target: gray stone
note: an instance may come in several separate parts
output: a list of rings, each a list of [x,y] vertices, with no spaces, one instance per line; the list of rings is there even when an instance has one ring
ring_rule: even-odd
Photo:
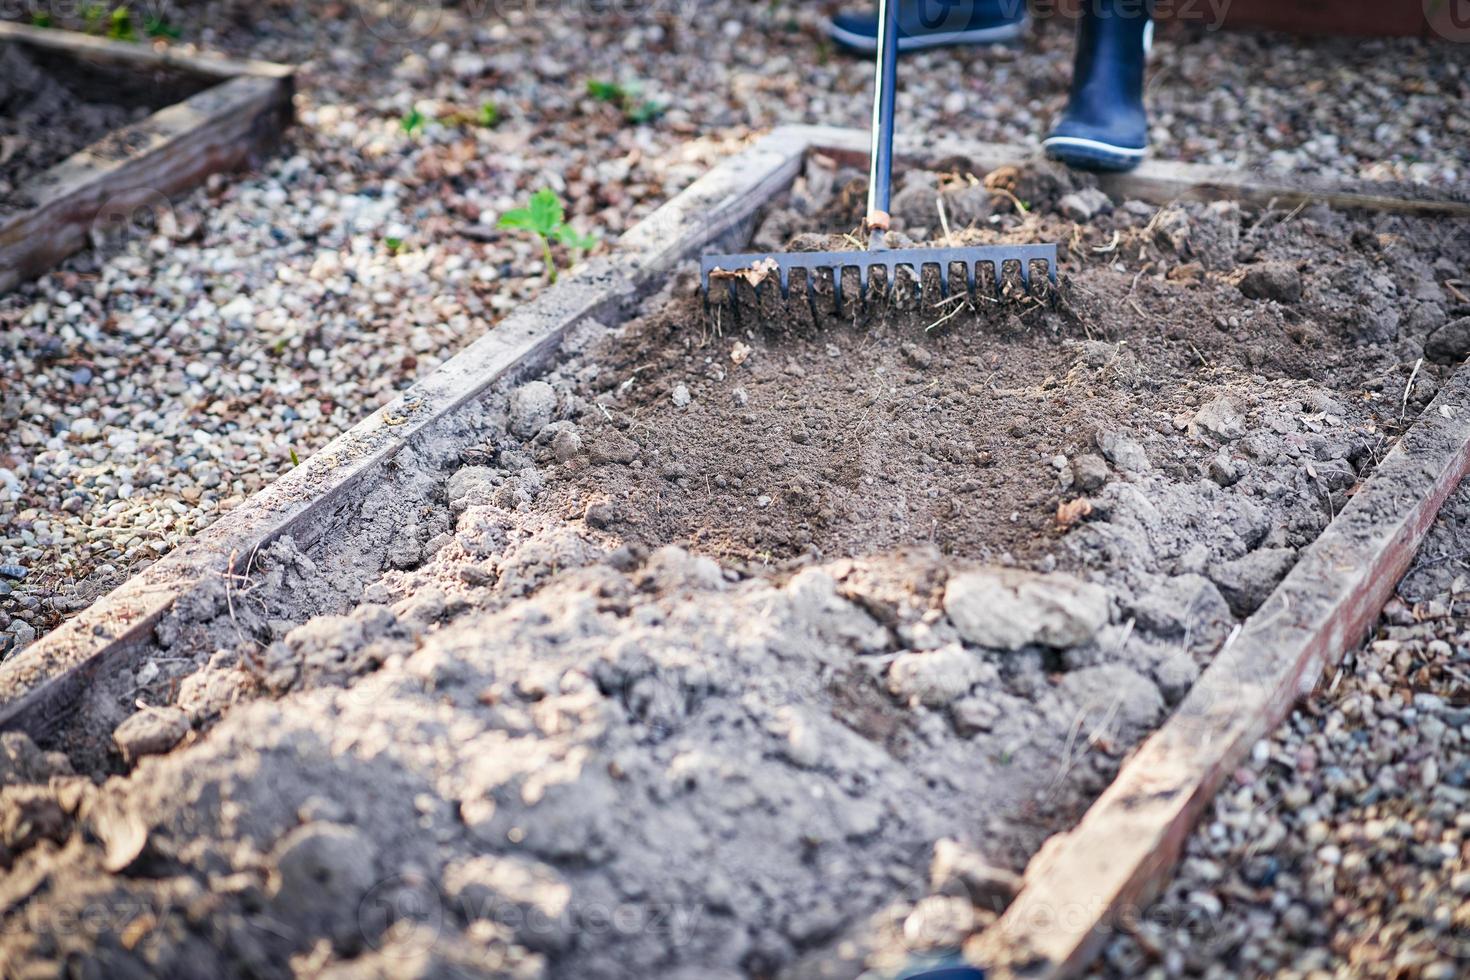
[[[1040,574],[1017,569],[996,567],[962,573],[951,578],[944,593],[944,609],[960,635],[971,644],[1012,651],[1033,644],[1064,648],[1087,643],[1108,620],[1109,600],[1107,590],[1060,573]]]
[[[1250,268],[1239,283],[1240,292],[1248,298],[1273,300],[1283,303],[1295,303],[1301,298],[1302,290],[1301,275],[1294,265],[1286,262],[1269,262]]]
[[[1152,681],[1130,668],[1118,663],[1085,668],[1065,674],[1058,685],[1059,692],[1072,701],[1082,713],[1082,734],[1086,736],[1097,735],[1126,736],[1150,729],[1163,714],[1164,700],[1159,690]]]
[[[606,429],[596,437],[589,450],[593,460],[600,463],[612,463],[624,465],[631,463],[639,457],[641,450],[636,442],[616,429]]]
[[[890,666],[888,677],[889,691],[909,704],[920,704],[930,707],[941,707],[967,694],[972,687],[985,680],[998,680],[998,670],[978,654],[957,644],[951,644],[937,650],[899,655]]]
[[[1429,334],[1425,342],[1425,355],[1429,360],[1441,363],[1455,363],[1464,359],[1470,352],[1470,317],[1462,317],[1443,325]]]
[[[1064,195],[1058,202],[1058,208],[1064,216],[1076,221],[1087,221],[1100,214],[1110,213],[1113,209],[1113,203],[1106,193],[1097,188],[1086,188]]]
[[[1259,607],[1296,562],[1296,550],[1291,548],[1276,548],[1262,547],[1240,558],[1213,566],[1207,570],[1208,577],[1216,584],[1232,610],[1237,616],[1247,616]]]
[[[1198,634],[1230,619],[1230,609],[1220,592],[1207,577],[1197,574],[1184,574],[1165,579],[1134,602],[1130,608],[1140,628],[1171,639],[1184,636],[1186,632]]]
[[[1077,456],[1072,462],[1072,474],[1075,487],[1081,491],[1088,492],[1097,490],[1105,485],[1109,477],[1109,471],[1103,458],[1095,454],[1087,453]]]
[[[481,505],[490,503],[502,478],[500,473],[491,467],[481,466],[468,466],[459,468],[448,480],[446,486],[446,501],[455,512],[461,511],[472,505]]]
[[[557,407],[556,393],[550,384],[541,380],[536,380],[516,388],[510,398],[510,429],[516,435],[523,438],[533,438],[543,427],[551,422]]]
[[[191,727],[187,715],[178,708],[143,708],[128,718],[113,731],[113,738],[126,762],[132,763],[144,756],[165,753],[174,747],[189,731]]]
[[[1102,431],[1097,434],[1096,441],[1099,449],[1107,460],[1120,470],[1127,472],[1146,472],[1151,468],[1147,454],[1142,445],[1130,436],[1114,431]]]
[[[1221,395],[1201,407],[1190,422],[1190,429],[1193,434],[1205,434],[1222,441],[1226,441],[1238,438],[1244,435],[1246,430],[1244,419],[1236,406],[1228,397]]]

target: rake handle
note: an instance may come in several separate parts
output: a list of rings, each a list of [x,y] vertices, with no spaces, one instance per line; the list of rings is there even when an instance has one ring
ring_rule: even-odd
[[[871,132],[870,164],[866,224],[870,233],[869,248],[873,250],[885,248],[884,233],[888,226],[892,176],[892,147],[894,131],[895,97],[898,50],[898,0],[879,0],[877,52]]]

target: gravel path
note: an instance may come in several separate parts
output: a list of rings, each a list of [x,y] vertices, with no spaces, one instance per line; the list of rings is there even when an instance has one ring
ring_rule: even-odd
[[[1101,976],[1120,977],[1461,977],[1470,969],[1470,706],[1470,638],[1465,601],[1470,582],[1470,487],[1465,487],[1447,505],[1369,643],[1347,657],[1277,731],[1256,746],[1189,842],[1181,871],[1160,902],[1143,914],[1136,938],[1119,938],[1108,947]]]
[[[538,252],[528,241],[492,230],[499,214],[545,184],[564,194],[577,226],[610,240],[751,134],[787,120],[862,125],[869,67],[834,53],[820,36],[821,5],[668,3],[652,4],[640,18],[493,19],[445,11],[395,26],[339,5],[332,21],[303,6],[195,4],[171,16],[186,42],[302,65],[293,146],[252,174],[211,182],[179,204],[168,236],[141,229],[104,256],[76,256],[53,273],[0,298],[0,563],[26,569],[24,579],[0,579],[0,656],[23,647],[254,492],[477,336],[545,283]],[[1151,90],[1159,156],[1449,184],[1466,171],[1466,48],[1409,41],[1294,43],[1270,36],[1168,32],[1158,44]],[[1020,47],[925,54],[911,59],[901,100],[906,126],[999,140],[1034,142],[1063,101],[1071,47],[1068,27],[1045,23]],[[637,84],[628,112],[587,95],[589,79]],[[665,110],[649,124],[628,121],[642,103]],[[496,105],[497,126],[478,125],[486,102]],[[426,122],[410,134],[403,121],[416,110]],[[1286,83],[1306,78],[1310,100]]]

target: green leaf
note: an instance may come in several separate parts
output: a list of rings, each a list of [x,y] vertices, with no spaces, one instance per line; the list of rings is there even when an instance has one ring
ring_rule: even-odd
[[[109,25],[105,35],[110,39],[116,40],[131,41],[136,39],[132,26],[130,12],[126,6],[120,6],[112,10],[109,19]]]
[[[653,101],[640,99],[626,108],[624,113],[627,120],[635,124],[642,124],[650,122],[661,116],[666,110],[666,105]]]
[[[581,251],[587,251],[596,246],[598,239],[595,234],[581,235],[569,225],[563,225],[556,230],[554,237],[560,242],[570,248]]]
[[[403,248],[404,243],[402,239],[397,237],[385,237],[383,241],[385,246],[391,254],[395,254]]]
[[[625,98],[627,93],[623,87],[617,83],[597,80],[588,80],[586,84],[587,93],[598,101],[610,103],[620,102]]]
[[[549,188],[543,188],[531,196],[530,203],[530,211],[533,230],[544,235],[552,235],[564,223],[564,211],[562,203],[556,193]]]
[[[400,127],[407,135],[413,135],[422,130],[425,122],[425,117],[415,106],[400,119]]]
[[[42,12],[33,12],[31,20],[32,26],[39,28],[48,28],[52,27],[52,21],[49,14]]]
[[[288,452],[292,467],[294,468],[300,464],[300,460],[298,454],[292,447],[288,447]]]
[[[517,208],[503,213],[497,223],[497,227],[504,229],[535,230],[530,210],[526,208]]]
[[[480,125],[489,128],[496,126],[500,118],[500,113],[497,104],[492,101],[486,101],[480,106],[479,115],[479,121]]]
[[[181,30],[173,26],[158,16],[149,16],[145,21],[145,32],[149,38],[165,37],[176,40],[181,37]]]

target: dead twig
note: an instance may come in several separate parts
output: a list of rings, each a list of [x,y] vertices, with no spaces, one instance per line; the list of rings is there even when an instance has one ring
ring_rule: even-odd
[[[1407,408],[1407,402],[1411,392],[1412,387],[1423,364],[1423,357],[1420,357],[1416,362],[1404,390],[1401,407],[1400,420],[1402,422],[1406,416]]]
[[[950,246],[954,244],[942,195],[935,197],[936,205],[946,244]]]

